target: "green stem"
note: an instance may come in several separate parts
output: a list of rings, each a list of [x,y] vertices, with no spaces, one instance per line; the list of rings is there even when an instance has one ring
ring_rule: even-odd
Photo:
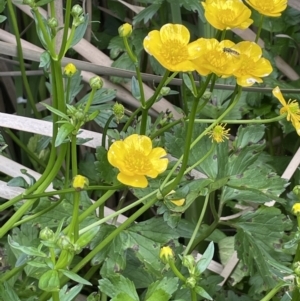
[[[150,134],[150,139],[152,140],[157,137],[160,136],[161,136],[161,134],[178,124],[182,122],[183,122],[184,119],[178,119],[178,120],[171,122],[165,126],[158,130],[154,133],[151,136]]]
[[[68,234],[72,242],[76,242],[78,240],[79,234],[79,224],[78,217],[79,213],[80,197],[80,192],[75,192],[73,196],[73,210],[72,219]]]
[[[191,295],[191,301],[197,301],[197,294],[195,290],[194,289],[190,289]]]
[[[296,285],[293,292],[292,300],[290,301],[299,301],[300,297],[300,291],[298,287]],[[299,242],[297,248],[294,258],[293,263],[298,262],[300,261],[300,244]],[[297,219],[298,229],[300,226],[300,217],[298,216],[297,215]]]
[[[56,202],[52,205],[34,214],[22,219],[14,224],[14,228],[15,227],[34,219],[45,214],[46,213],[50,211],[56,207],[61,203],[63,199],[60,199],[60,200]]]
[[[172,271],[176,277],[178,277],[184,284],[186,281],[186,279],[180,272],[177,268],[175,264],[174,259],[173,261],[172,259],[168,261],[168,263],[170,267],[172,270]]]
[[[68,34],[70,19],[71,12],[71,8],[72,0],[67,0],[66,6],[66,10],[64,16],[65,16],[64,25],[63,37],[62,38],[61,48],[59,52],[58,59],[61,60],[64,55],[66,51],[66,45]]]
[[[153,206],[157,200],[156,196],[150,200],[142,207],[133,214],[122,224],[117,228],[114,231],[101,241],[101,243],[95,247],[92,251],[79,262],[72,270],[73,273],[76,273],[80,270],[99,252],[116,237],[120,234],[119,233],[123,231],[127,228],[139,217],[146,211]],[[48,297],[48,292],[47,294],[46,292],[41,295],[40,300],[41,301],[46,301]],[[65,285],[68,281],[68,278],[64,277],[61,280],[61,285]]]
[[[59,292],[52,292],[52,301],[60,301],[59,294]]]
[[[66,92],[66,96],[65,100],[67,104],[69,104],[70,92],[71,83],[71,79],[68,75],[67,79]]]
[[[273,296],[275,296],[276,293],[285,285],[287,285],[283,282],[281,282],[277,284],[265,297],[260,300],[261,301],[267,301],[271,300]],[[298,298],[297,300],[299,300]]]
[[[88,99],[84,109],[84,113],[85,115],[88,111],[92,103],[96,90],[97,89],[92,88],[92,90],[91,91]]]
[[[286,114],[283,114],[276,117],[268,119],[260,119],[242,120],[222,120],[222,123],[231,124],[259,124],[270,123],[274,122],[279,121],[286,118]],[[195,123],[213,123],[217,120],[213,119],[195,119]],[[185,120],[188,121],[188,119]]]
[[[23,270],[26,265],[27,264],[23,264],[23,265],[16,267],[13,268],[5,273],[6,274],[1,275],[0,279],[0,283],[2,283],[9,280],[11,278]]]
[[[187,246],[183,253],[183,257],[184,256],[188,254],[191,253],[192,249],[191,248],[198,233],[202,222],[206,211],[209,199],[210,194],[208,193],[205,198],[204,204],[199,218],[195,228]]]
[[[21,46],[20,36],[19,32],[16,18],[12,2],[12,0],[8,0],[7,3],[8,10],[11,18],[12,25],[16,40],[18,56],[19,61],[20,69],[22,76],[23,83],[25,88],[28,100],[36,118],[41,118],[41,114],[40,113],[37,109],[35,103],[29,84],[26,74],[26,71],[24,63],[22,45]]]
[[[108,118],[107,122],[106,122],[102,132],[102,139],[101,143],[102,147],[104,147],[105,149],[106,141],[107,132],[109,128],[109,126],[114,117],[114,115],[112,115]]]
[[[255,40],[255,43],[257,43],[261,33],[263,23],[264,19],[264,15],[261,14],[260,17],[259,27],[258,28]]]
[[[30,151],[27,146],[23,144],[21,140],[8,128],[6,128],[5,131],[16,144],[32,159],[36,162],[41,166],[45,168],[46,168],[46,164],[40,159],[36,155],[36,154]]]
[[[62,58],[63,58],[65,54],[70,47],[71,44],[74,37],[76,28],[74,24],[72,24],[70,35],[68,39],[64,48],[64,53],[63,51]]]
[[[140,107],[134,111],[129,118],[125,124],[122,129],[122,132],[126,132],[128,128],[133,121],[136,116],[142,111],[142,107]]]
[[[77,150],[76,139],[76,135],[72,135],[71,140],[71,158],[72,174],[73,178],[78,174],[77,159]]]
[[[48,165],[51,170],[49,173],[50,174],[46,173],[47,169],[45,171],[43,175],[45,174],[47,176],[42,180],[44,181],[37,181],[35,184],[39,182],[39,185],[33,185],[32,187],[36,186],[35,187],[35,192],[38,193],[45,190],[53,180],[60,168],[64,158],[66,148],[67,147],[63,146],[60,155],[57,159],[53,167],[48,164]],[[0,232],[0,238],[4,236],[13,226],[28,210],[32,205],[36,202],[37,198],[26,201],[16,212],[15,212],[13,216],[11,216],[9,220],[1,227]]]

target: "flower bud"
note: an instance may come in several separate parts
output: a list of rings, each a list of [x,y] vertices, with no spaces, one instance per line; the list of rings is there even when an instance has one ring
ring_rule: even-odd
[[[205,101],[207,101],[211,99],[211,97],[212,93],[209,91],[205,91],[202,97],[201,98]]]
[[[174,254],[172,250],[169,246],[166,246],[161,248],[159,256],[162,262],[164,263],[168,263],[169,261],[174,259]]]
[[[124,37],[129,37],[132,33],[132,25],[128,23],[126,23],[124,24],[118,28],[119,36],[123,38]]]
[[[113,112],[117,120],[117,123],[119,123],[119,122],[122,118],[124,115],[124,107],[123,105],[118,103],[119,102],[116,102],[113,107]]]
[[[57,19],[52,17],[53,18],[49,18],[47,21],[48,26],[52,29],[54,29],[58,27],[58,23]]]
[[[170,93],[171,89],[168,87],[162,87],[162,88],[159,94],[162,96],[166,96]]]
[[[46,227],[42,229],[39,234],[40,239],[45,240],[52,240],[54,237],[54,233],[50,228]]]
[[[195,278],[193,277],[188,277],[186,281],[186,283],[185,283],[188,288],[194,288],[196,286],[197,282]]]
[[[69,63],[65,66],[64,70],[64,74],[69,77],[71,77],[75,74],[77,70],[75,65],[71,63]]]
[[[300,262],[298,261],[292,264],[294,265],[292,266],[294,271],[297,276],[300,276]]]
[[[300,203],[295,203],[292,208],[292,213],[297,216],[300,216]]]
[[[77,4],[73,6],[71,11],[71,15],[75,18],[80,17],[78,16],[82,15],[83,11],[83,8],[79,5]]]
[[[97,90],[102,88],[103,86],[103,82],[102,78],[98,76],[95,76],[91,78],[89,82],[90,85],[92,89],[93,89]]]
[[[194,270],[195,264],[195,260],[193,256],[191,255],[187,255],[185,256],[184,256],[182,260],[182,264],[186,267],[187,267],[191,274]]]
[[[296,185],[293,189],[294,194],[297,195],[300,200],[300,185]]]
[[[57,241],[57,244],[60,249],[65,250],[73,251],[74,249],[74,247],[70,240],[71,239],[67,236],[63,235],[62,236],[61,235]]]
[[[73,188],[74,188],[79,191],[88,186],[89,184],[89,182],[87,178],[83,176],[79,175],[76,175],[73,180]]]

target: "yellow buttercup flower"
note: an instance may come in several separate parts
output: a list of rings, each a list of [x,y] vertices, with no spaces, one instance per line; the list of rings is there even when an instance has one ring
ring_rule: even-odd
[[[81,190],[89,185],[89,182],[87,178],[83,176],[80,175],[76,175],[73,180],[73,188],[75,188],[77,190]]]
[[[272,92],[275,97],[279,100],[283,107],[280,110],[280,114],[287,114],[287,120],[292,122],[292,124],[296,130],[298,135],[300,136],[300,112],[299,103],[295,100],[291,100],[291,99],[286,102],[278,86],[274,88]]]
[[[239,68],[241,62],[239,54],[234,48],[235,44],[229,40],[224,40],[220,42],[215,39],[207,39],[201,38],[196,41],[199,45],[201,54],[198,58],[193,61],[196,65],[196,71],[201,75],[205,76],[211,73],[214,73],[219,76],[224,77],[228,77],[232,75],[235,70]]]
[[[150,55],[154,56],[161,65],[165,68],[171,71],[176,72],[180,72],[195,71],[195,65],[191,61],[199,56],[199,52],[200,50],[198,44],[195,42],[189,44],[190,36],[188,29],[184,26],[180,24],[166,24],[161,27],[160,31],[156,30],[151,31],[145,38],[143,44],[144,48]]]
[[[218,124],[210,131],[206,134],[210,134],[210,136],[208,137],[212,138],[212,142],[220,143],[226,141],[223,139],[229,139],[229,133],[228,135],[229,129],[226,130],[225,128],[226,124]]]
[[[260,77],[265,77],[269,75],[273,70],[273,69],[270,63],[267,59],[261,57],[262,55],[262,50],[260,46],[253,42],[248,41],[244,41],[235,45],[235,49],[240,53],[241,64],[239,68],[233,72],[234,75],[237,79],[237,84],[244,87],[252,86],[255,83],[262,83],[263,81]]]
[[[254,21],[250,18],[251,14],[251,10],[239,0],[206,0],[205,2],[201,2],[205,10],[205,17],[208,22],[214,27],[219,30],[230,29],[234,28],[245,29],[249,27]]]
[[[249,5],[260,13],[260,14],[271,17],[277,17],[281,16],[281,12],[282,12],[286,9],[287,5],[287,0],[245,0]]]
[[[152,148],[152,141],[148,136],[133,134],[121,141],[115,141],[110,147],[108,151],[108,160],[111,165],[119,169],[119,173],[117,179],[122,183],[134,187],[144,188],[148,186],[148,181],[146,177],[155,178],[161,173],[166,170],[168,163],[168,158],[162,158],[166,156],[166,151],[160,147]]]

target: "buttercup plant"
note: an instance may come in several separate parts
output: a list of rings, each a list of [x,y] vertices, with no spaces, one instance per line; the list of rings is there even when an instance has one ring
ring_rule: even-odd
[[[287,292],[294,301],[299,300],[300,274],[299,202],[291,195],[289,205],[280,195],[286,190],[287,181],[279,177],[269,164],[271,156],[265,152],[265,125],[287,118],[300,136],[300,110],[297,100],[285,100],[278,86],[272,88],[273,95],[282,105],[278,117],[271,113],[266,120],[261,115],[253,116],[246,101],[245,87],[253,92],[257,84],[267,84],[274,67],[254,41],[234,41],[229,29],[246,29],[253,24],[250,7],[262,15],[279,17],[286,7],[286,1],[264,1],[210,0],[199,2],[197,8],[204,9],[205,20],[217,30],[216,35],[203,37],[182,23],[178,14],[179,4],[171,3],[172,22],[166,18],[161,27],[153,18],[154,29],[148,30],[140,40],[140,28],[136,27],[139,15],[133,24],[125,23],[116,29],[118,47],[125,51],[134,71],[130,84],[132,94],[139,105],[130,115],[126,104],[112,103],[117,93],[106,87],[107,80],[96,75],[89,79],[89,93],[76,103],[75,98],[81,90],[81,71],[76,63],[63,64],[66,53],[82,39],[89,22],[89,17],[81,6],[66,0],[64,27],[58,28],[53,1],[24,1],[31,9],[40,41],[45,50],[41,60],[45,72],[49,72],[49,87],[52,103],[44,105],[52,115],[52,134],[49,159],[41,177],[18,196],[0,204],[1,212],[13,206],[15,211],[3,221],[0,236],[7,246],[11,268],[0,275],[0,299],[9,296],[16,296],[16,300],[73,300],[82,291],[90,292],[86,300],[93,300],[101,294],[101,300],[165,301],[172,300],[240,300],[269,301],[276,295],[282,300]],[[102,137],[98,143],[95,156],[88,157],[93,164],[87,165],[79,160],[78,146],[86,142],[80,135],[84,126],[92,120],[100,124]],[[177,121],[169,110],[152,116],[154,106],[163,98],[177,94],[173,87],[176,77],[182,80],[179,97],[183,108]],[[241,261],[230,280],[210,272],[213,258],[220,258],[223,265],[236,254]],[[149,59],[152,65],[163,74],[150,96],[145,91],[142,72]],[[112,196],[118,200],[114,213],[107,213],[105,207]],[[47,22],[38,8],[47,2],[51,10]],[[232,88],[225,96],[216,89],[221,82]],[[8,0],[8,9],[14,24],[16,20],[11,0]],[[61,46],[57,51],[58,31],[62,31]],[[261,34],[263,17],[256,34],[256,42]],[[200,258],[192,254],[199,250],[206,250]],[[231,236],[223,233],[223,227],[233,230]],[[273,200],[277,202],[272,209],[266,205]],[[229,287],[221,287],[225,281],[232,281]],[[52,182],[57,190],[46,190]],[[214,244],[218,244],[219,256],[216,252]],[[230,216],[225,216],[230,209],[234,213]],[[286,212],[290,212],[291,219],[286,219]],[[231,285],[239,295],[229,289]],[[18,40],[18,29],[15,25],[16,36]],[[298,224],[293,229],[292,221]]]

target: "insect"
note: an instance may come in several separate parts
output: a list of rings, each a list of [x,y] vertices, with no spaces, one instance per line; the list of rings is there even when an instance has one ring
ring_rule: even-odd
[[[239,55],[241,54],[237,51],[231,48],[225,47],[224,46],[223,50],[226,54],[227,53],[238,56]]]

